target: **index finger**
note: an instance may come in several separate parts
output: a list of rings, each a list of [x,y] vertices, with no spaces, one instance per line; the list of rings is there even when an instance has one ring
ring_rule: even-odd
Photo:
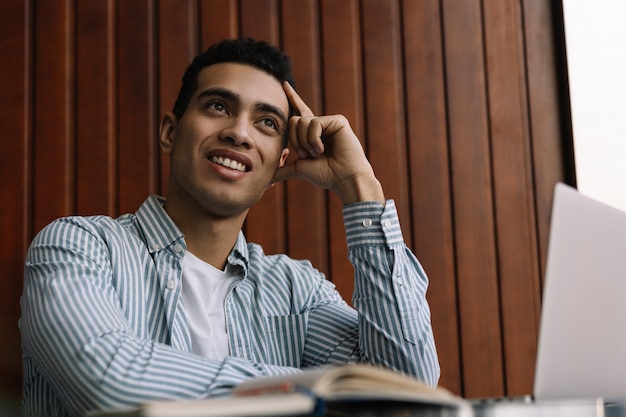
[[[308,117],[312,117],[315,115],[312,111],[297,93],[293,87],[286,80],[283,84],[283,87],[286,94],[289,102],[295,111],[297,115],[302,116]]]

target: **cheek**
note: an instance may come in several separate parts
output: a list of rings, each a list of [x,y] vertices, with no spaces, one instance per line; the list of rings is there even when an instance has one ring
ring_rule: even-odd
[[[273,172],[278,168],[284,165],[284,161],[283,154],[275,151],[273,152],[268,152],[263,159],[267,170]]]
[[[270,163],[276,167],[284,163],[290,151],[282,146],[283,142],[282,137],[272,136],[265,136],[259,135],[255,140],[257,148],[261,156],[266,163]]]
[[[176,138],[176,140],[173,145],[172,153],[185,154],[189,155],[189,153],[195,153],[201,145],[203,138],[207,136],[206,130],[205,130],[198,126],[194,125],[195,126],[186,126],[178,131]]]

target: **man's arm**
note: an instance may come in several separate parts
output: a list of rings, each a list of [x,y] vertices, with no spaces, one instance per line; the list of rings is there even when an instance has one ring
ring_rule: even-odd
[[[429,305],[426,300],[427,277],[417,259],[404,243],[394,203],[385,199],[382,187],[375,175],[360,143],[344,116],[316,116],[290,86],[285,82],[285,92],[297,115],[289,120],[289,143],[299,157],[276,170],[275,181],[291,178],[304,179],[319,187],[332,190],[338,195],[344,205],[344,216],[350,259],[355,269],[355,287],[353,303],[359,313],[359,338],[358,349],[360,360],[389,367],[415,376],[434,386],[439,379],[439,366],[431,326]]]
[[[426,298],[428,282],[425,272],[413,253],[406,246],[402,236],[394,202],[390,200],[383,206],[378,203],[358,203],[344,207],[344,219],[348,244],[348,256],[355,269],[355,286],[352,303],[359,312],[359,343],[362,361],[382,365],[412,375],[433,386],[437,385],[440,373],[438,359],[431,326],[430,311]]]
[[[99,235],[98,228],[85,219],[71,218],[54,222],[40,233],[32,243],[27,255],[20,325],[26,367],[24,398],[25,409],[35,412],[57,400],[78,416],[90,409],[120,408],[158,399],[193,399],[216,393],[252,376],[296,372],[291,368],[254,363],[241,359],[229,357],[222,361],[212,361],[193,354],[177,350],[166,344],[138,336],[129,323],[129,319],[145,323],[140,326],[147,326],[148,314],[159,314],[160,293],[148,293],[143,291],[144,276],[114,278],[132,280],[138,287],[132,293],[120,294],[113,284],[111,249]],[[120,301],[141,304],[136,317],[125,317]]]

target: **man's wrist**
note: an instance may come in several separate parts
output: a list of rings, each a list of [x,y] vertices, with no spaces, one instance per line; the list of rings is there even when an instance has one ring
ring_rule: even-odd
[[[344,182],[336,187],[335,191],[344,206],[357,202],[372,201],[376,201],[384,205],[386,200],[383,191],[382,186],[378,180],[374,175],[361,175]]]

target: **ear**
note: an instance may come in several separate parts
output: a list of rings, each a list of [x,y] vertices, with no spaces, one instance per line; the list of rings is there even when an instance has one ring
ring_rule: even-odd
[[[159,133],[159,141],[162,152],[166,154],[171,154],[174,143],[177,125],[177,119],[175,115],[171,112],[166,112],[161,121]]]
[[[288,148],[284,148],[281,153],[278,166],[280,167],[284,166],[286,161],[289,154],[289,150]]]

